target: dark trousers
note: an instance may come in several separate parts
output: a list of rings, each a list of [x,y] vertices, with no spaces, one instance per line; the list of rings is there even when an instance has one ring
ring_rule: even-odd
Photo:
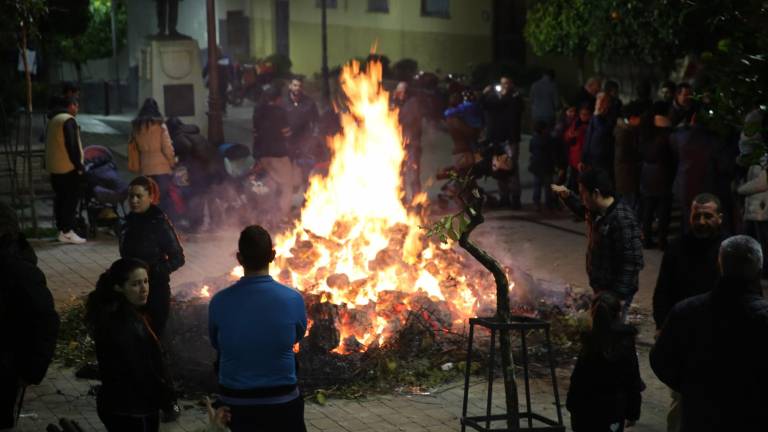
[[[56,222],[57,229],[62,232],[70,232],[74,227],[77,207],[80,196],[80,176],[75,170],[65,174],[50,174],[51,183],[54,193],[54,215]]]
[[[106,428],[108,432],[159,432],[159,413],[144,416],[136,415],[124,415],[106,412],[100,409],[97,410],[99,418]]]
[[[668,195],[666,196],[644,196],[642,199],[642,230],[644,241],[648,242],[652,240],[652,223],[657,216],[659,220],[658,227],[658,239],[660,243],[666,243],[670,221],[670,217],[672,201],[672,197]]]
[[[537,205],[541,203],[541,196],[543,191],[545,203],[550,209],[555,207],[555,202],[554,195],[551,190],[552,179],[547,176],[538,176],[534,175],[532,201]]]
[[[169,275],[159,271],[150,271],[149,284],[149,293],[147,301],[147,312],[149,316],[152,327],[158,337],[162,336],[168,320],[170,309],[170,302],[171,294],[169,282]]]
[[[0,430],[5,429],[12,428],[15,424],[20,404],[21,393],[21,389],[18,384],[18,376],[10,376],[0,379]]]
[[[497,183],[499,190],[500,201],[504,204],[512,203],[513,204],[519,204],[520,202],[521,189],[519,167],[519,163],[520,143],[509,142],[507,152],[510,156],[511,160],[511,170],[509,174],[501,175],[497,177]]]
[[[231,422],[229,426],[232,432],[271,432],[275,431],[288,432],[306,432],[306,427],[304,421],[304,401],[302,396],[293,400],[282,404],[249,406],[240,406],[230,405],[231,413]]]

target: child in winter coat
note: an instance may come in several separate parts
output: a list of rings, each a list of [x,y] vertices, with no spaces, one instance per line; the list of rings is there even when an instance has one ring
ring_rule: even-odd
[[[581,351],[571,377],[571,381],[567,396],[566,406],[571,414],[571,424],[574,432],[620,432],[637,421],[640,415],[641,393],[644,388],[640,375],[635,342],[637,331],[634,327],[622,323],[620,319],[621,304],[618,298],[609,292],[604,291],[597,294],[591,306],[592,328],[583,335]]]

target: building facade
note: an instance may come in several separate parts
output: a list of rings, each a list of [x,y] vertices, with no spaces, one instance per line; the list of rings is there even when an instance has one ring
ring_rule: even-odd
[[[378,47],[377,53],[388,56],[392,62],[407,58],[416,60],[422,70],[449,72],[466,72],[470,65],[492,60],[492,0],[327,0],[328,63],[330,68],[356,57],[365,57],[375,43]],[[292,60],[294,72],[311,76],[321,69],[321,0],[216,0],[218,42],[225,52],[242,60],[265,57],[274,53],[285,54]],[[136,65],[138,52],[146,43],[146,36],[156,32],[155,4],[150,0],[133,0],[128,3],[128,50],[130,65]],[[179,31],[197,40],[201,48],[207,47],[207,35],[205,25],[205,0],[182,0],[179,4]]]

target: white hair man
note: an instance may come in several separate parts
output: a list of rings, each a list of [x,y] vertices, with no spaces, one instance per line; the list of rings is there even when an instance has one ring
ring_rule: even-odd
[[[721,243],[718,261],[722,278],[713,291],[687,299],[677,304],[668,315],[650,355],[651,366],[660,380],[682,395],[681,431],[758,430],[765,426],[764,408],[768,402],[768,394],[764,391],[768,383],[768,376],[764,371],[768,358],[765,342],[768,338],[768,301],[762,298],[760,284],[763,252],[759,243],[750,237],[739,235],[727,239]]]

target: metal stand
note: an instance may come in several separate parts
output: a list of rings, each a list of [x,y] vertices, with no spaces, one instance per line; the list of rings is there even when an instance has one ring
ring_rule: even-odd
[[[556,380],[554,360],[552,353],[549,322],[533,318],[520,316],[512,316],[508,322],[502,322],[493,317],[483,318],[472,318],[468,321],[470,325],[465,376],[465,380],[461,420],[461,431],[465,432],[466,427],[483,432],[509,432],[514,431],[559,432],[565,432],[560,404],[560,398]],[[502,330],[507,330],[511,332],[519,332],[521,342],[522,362],[525,391],[526,412],[517,413],[521,420],[527,420],[527,426],[512,430],[505,428],[491,428],[491,422],[507,420],[508,413],[491,415],[496,346],[496,334]],[[532,409],[529,378],[528,349],[525,333],[530,330],[543,330],[545,334],[545,341],[548,358],[557,415],[557,421],[549,419],[540,414],[534,413]],[[488,383],[486,413],[482,416],[467,416],[469,392],[469,386],[475,326],[484,327],[490,331],[490,348],[488,370]],[[534,421],[545,425],[534,427]]]

